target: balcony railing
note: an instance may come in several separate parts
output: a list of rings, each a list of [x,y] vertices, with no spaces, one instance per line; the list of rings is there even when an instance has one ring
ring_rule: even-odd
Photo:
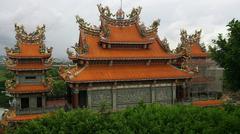
[[[55,106],[53,107],[48,107],[34,108],[28,108],[20,109],[16,110],[16,112],[18,115],[29,114],[37,114],[44,113],[53,112],[61,108],[64,108],[60,106]]]

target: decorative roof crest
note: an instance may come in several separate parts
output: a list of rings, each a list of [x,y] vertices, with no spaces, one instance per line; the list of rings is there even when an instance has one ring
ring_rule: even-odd
[[[167,38],[163,38],[165,39],[161,40],[161,43],[164,49],[169,53],[171,52],[170,47],[169,49],[169,44]]]
[[[200,44],[201,34],[202,30],[197,31],[196,29],[195,34],[189,35],[188,35],[186,30],[181,30],[180,33],[181,38],[180,36],[181,43],[178,46],[176,50],[177,54],[178,53],[185,48],[189,51],[191,51],[190,48],[191,50],[191,45],[193,45],[195,43],[200,45],[201,49],[205,52],[206,50],[204,46],[204,44]]]
[[[141,25],[140,23],[139,28],[142,36],[146,36],[150,35],[155,32],[156,33],[158,29],[158,27],[160,24],[160,19],[158,19],[154,21],[153,22],[149,27],[146,27],[143,22]]]
[[[132,9],[131,13],[126,16],[131,19],[137,17],[139,17],[140,13],[141,13],[142,7],[138,6],[140,7],[134,8]]]
[[[103,7],[101,4],[98,4],[97,6],[100,13],[100,18],[104,18],[100,20],[103,21],[105,21],[110,24],[120,26],[125,26],[137,23],[139,20],[139,16],[141,12],[142,7],[133,8],[130,14],[129,15],[125,15],[124,11],[120,8],[116,13],[116,14],[111,13],[111,12],[108,6]],[[128,17],[125,19],[123,18]],[[117,18],[114,18],[115,17]]]
[[[79,28],[83,30],[85,31],[83,32],[85,32],[92,35],[99,35],[100,31],[100,28],[94,25],[92,25],[89,23],[85,22],[83,18],[82,18],[77,15],[76,14],[76,18],[78,25],[79,23]]]
[[[45,25],[39,26],[38,25],[36,31],[33,32],[28,34],[24,29],[24,26],[22,25],[15,24],[16,38],[18,42],[18,44],[21,43],[31,43],[42,44],[45,39]]]

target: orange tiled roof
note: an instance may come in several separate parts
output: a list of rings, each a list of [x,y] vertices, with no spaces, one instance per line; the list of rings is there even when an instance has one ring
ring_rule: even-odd
[[[11,57],[16,58],[27,58],[31,57],[29,58],[33,57],[42,58],[47,58],[51,56],[51,54],[41,54],[40,51],[40,46],[38,44],[34,44],[24,43],[25,44],[21,44],[19,45],[20,51],[20,53],[15,53],[7,54]]]
[[[208,100],[204,101],[197,101],[191,103],[193,104],[191,105],[204,107],[209,106],[216,106],[224,104],[223,103],[223,101],[219,100]]]
[[[99,37],[97,36],[87,35],[86,33],[85,38],[86,36],[86,41],[89,46],[89,50],[87,54],[85,55],[81,55],[80,58],[99,59],[107,59],[111,58],[118,59],[129,59],[131,58],[136,59],[153,58],[172,59],[176,57],[175,55],[167,53],[160,45],[155,39],[153,43],[149,47],[149,49],[106,49],[102,48],[99,44]],[[77,58],[75,57],[69,57],[72,59]],[[115,36],[114,38],[116,38]]]
[[[11,66],[13,67],[9,66],[8,68],[11,70],[39,70],[48,69],[52,66],[48,65],[47,65],[39,63],[28,63],[24,64],[18,64],[15,66]]]
[[[194,57],[207,57],[207,53],[205,51],[204,53],[200,45],[195,43],[193,45],[192,43],[191,50],[191,56]]]
[[[142,37],[137,28],[136,24],[134,25],[126,26],[122,27],[112,26],[113,25],[108,25],[108,27],[110,31],[109,41],[112,42],[143,42],[147,41],[147,38],[146,37]]]
[[[36,93],[47,92],[49,91],[49,87],[46,86],[42,84],[43,85],[33,85],[21,84],[17,84],[15,88],[13,89],[9,89],[7,90],[11,93]]]
[[[46,114],[31,114],[27,115],[17,115],[13,117],[8,119],[10,122],[14,122],[25,121],[37,119],[41,118]]]
[[[75,74],[75,76],[66,81],[77,83],[86,82],[90,82],[111,81],[123,81],[140,80],[144,80],[165,79],[182,79],[191,78],[191,75],[184,71],[178,69],[170,65],[166,64],[164,65],[148,65],[150,66],[144,65],[115,65],[111,66],[107,65],[90,65],[86,67],[80,68],[74,68],[70,70],[68,70],[74,74]],[[62,74],[63,79],[66,75],[68,74]]]

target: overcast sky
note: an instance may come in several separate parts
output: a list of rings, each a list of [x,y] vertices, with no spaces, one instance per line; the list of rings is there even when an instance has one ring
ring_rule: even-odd
[[[99,13],[96,5],[101,3],[105,6],[106,5],[115,13],[120,6],[120,0],[1,0],[0,7],[0,52],[5,55],[4,47],[6,46],[13,47],[16,42],[15,38],[14,23],[23,24],[27,32],[32,32],[38,24],[46,24],[46,46],[54,46],[53,57],[63,58],[67,59],[66,49],[78,41],[79,30],[75,18],[77,14],[92,24],[99,25]],[[198,0],[200,1],[192,0],[123,0],[123,9],[125,13],[129,13],[133,7],[141,6],[143,8],[140,16],[142,21],[147,25],[150,25],[152,21],[159,18],[161,22],[158,33],[161,39],[165,37],[169,40],[170,48],[175,48],[179,42],[179,37],[180,29],[186,29],[189,33],[193,33],[195,29],[203,29],[202,41],[206,44],[210,45],[212,39],[216,38],[218,33],[226,33],[226,24],[233,18],[240,19],[240,0]]]

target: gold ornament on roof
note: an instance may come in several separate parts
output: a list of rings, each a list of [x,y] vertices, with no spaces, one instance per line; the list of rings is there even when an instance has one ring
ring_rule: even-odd
[[[131,13],[126,16],[129,17],[131,19],[137,17],[139,17],[140,13],[141,13],[142,7],[138,6],[140,7],[134,8],[132,9]]]
[[[97,6],[99,10],[100,14],[100,20],[103,22],[104,21],[108,24],[119,26],[125,26],[132,25],[138,23],[139,19],[139,15],[141,11],[141,7],[135,8],[133,8],[132,12],[128,15],[125,16],[128,18],[124,19],[125,15],[124,11],[120,8],[116,13],[117,14],[112,14],[108,6],[103,7],[101,4],[98,4]],[[117,16],[116,17],[116,18],[113,17]]]
[[[71,49],[67,48],[67,51],[66,51],[69,57],[73,56],[73,52],[69,50]]]
[[[80,30],[84,30],[84,32],[85,32],[92,35],[97,35],[95,36],[99,35],[100,31],[100,28],[96,27],[97,26],[92,25],[89,23],[85,22],[83,18],[82,18],[77,15],[76,14],[76,18],[77,22],[79,25]]]
[[[167,38],[163,38],[165,39],[161,40],[162,47],[168,52],[170,53],[171,51],[169,47],[169,44]]]
[[[24,29],[24,26],[23,25],[19,25],[15,24],[16,37],[18,44],[25,43],[29,43],[42,44],[45,39],[45,25],[39,26],[38,25],[36,31],[33,32],[28,34]]]
[[[13,89],[17,86],[16,85],[15,79],[9,79],[11,80],[6,80],[5,85],[6,89],[9,90]]]

